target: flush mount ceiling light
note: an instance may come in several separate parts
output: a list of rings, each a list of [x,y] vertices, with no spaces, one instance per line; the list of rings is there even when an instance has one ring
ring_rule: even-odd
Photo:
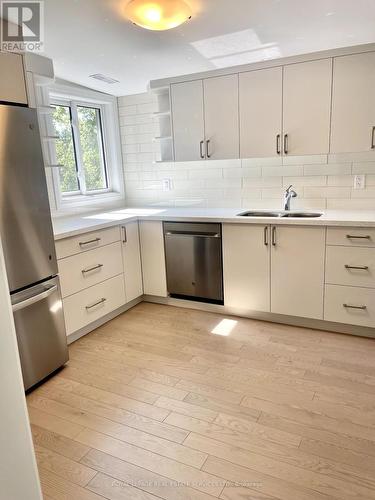
[[[182,0],[133,0],[126,5],[125,12],[127,16],[133,23],[146,29],[159,31],[172,29],[182,24],[191,18],[192,13],[190,7]]]

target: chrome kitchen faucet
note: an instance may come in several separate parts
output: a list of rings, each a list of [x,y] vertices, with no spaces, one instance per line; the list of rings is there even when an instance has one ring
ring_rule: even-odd
[[[290,208],[291,198],[295,198],[298,196],[296,192],[291,188],[294,186],[290,185],[287,189],[284,195],[284,210],[289,211],[290,211]]]

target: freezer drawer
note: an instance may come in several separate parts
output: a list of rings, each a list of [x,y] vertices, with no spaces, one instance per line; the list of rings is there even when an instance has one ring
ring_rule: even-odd
[[[25,389],[26,390],[42,380],[68,361],[68,352],[61,298],[58,277],[29,288],[11,296],[16,329],[17,339]]]

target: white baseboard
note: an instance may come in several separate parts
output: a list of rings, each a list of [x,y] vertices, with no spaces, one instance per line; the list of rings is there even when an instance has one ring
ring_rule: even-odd
[[[173,298],[169,297],[160,297],[144,295],[142,300],[147,302],[205,311],[217,313],[230,316],[235,316],[288,325],[307,328],[346,334],[371,338],[375,338],[375,329],[373,328],[337,323],[320,320],[291,316],[277,314],[265,312],[254,311],[232,308],[220,305],[206,303]]]
[[[146,302],[198,310],[221,314],[224,315],[241,317],[294,326],[346,334],[371,338],[375,338],[375,329],[371,328],[312,319],[295,317],[264,312],[254,311],[232,308],[220,305],[166,297],[143,295],[79,330],[67,336],[68,344],[70,344],[137,305],[142,302]]]

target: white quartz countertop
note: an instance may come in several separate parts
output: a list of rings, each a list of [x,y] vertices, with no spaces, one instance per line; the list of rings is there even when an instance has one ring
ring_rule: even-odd
[[[240,208],[236,209],[226,209],[184,208],[125,208],[104,212],[84,214],[69,217],[55,218],[53,222],[55,240],[61,239],[84,233],[117,225],[136,220],[181,221],[208,222],[219,222],[249,224],[299,225],[375,227],[375,211],[359,210],[326,210],[320,218],[298,218],[294,219],[288,218],[262,217],[242,217],[237,214],[253,209]],[[304,212],[311,212],[314,210],[304,210]]]

